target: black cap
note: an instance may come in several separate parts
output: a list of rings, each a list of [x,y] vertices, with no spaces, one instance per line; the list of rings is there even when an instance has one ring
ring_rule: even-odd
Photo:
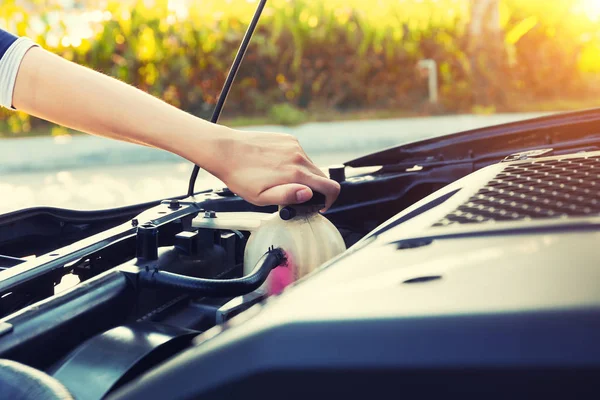
[[[326,203],[326,199],[325,195],[319,192],[313,191],[313,195],[311,199],[306,202],[299,204],[300,205],[322,206],[324,207]]]

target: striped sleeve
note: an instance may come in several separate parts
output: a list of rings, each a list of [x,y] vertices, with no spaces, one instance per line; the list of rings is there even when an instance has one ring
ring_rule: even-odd
[[[25,37],[17,37],[1,29],[0,30],[0,106],[14,109],[12,102],[15,83],[18,71],[22,60],[28,50],[32,47],[37,45],[33,41]]]

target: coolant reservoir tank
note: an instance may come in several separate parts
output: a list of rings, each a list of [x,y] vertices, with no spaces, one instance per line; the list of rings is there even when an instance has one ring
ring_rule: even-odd
[[[325,197],[321,194],[315,192],[312,199],[300,205],[280,207],[277,213],[235,212],[216,213],[206,212],[204,216],[196,218],[193,222],[193,227],[201,229],[234,230],[251,232],[246,246],[244,258],[244,273],[248,274],[253,270],[259,260],[271,247],[280,248],[286,253],[287,265],[275,268],[263,286],[271,294],[276,294],[281,292],[285,286],[309,273],[345,250],[345,243],[337,228],[325,217],[318,212],[325,206]]]
[[[318,212],[324,205],[324,196],[316,192],[310,201],[301,205],[288,206],[279,208],[279,212],[272,214],[270,218],[264,220],[258,229],[252,232],[246,247],[244,261],[244,270],[246,274],[252,271],[258,261],[270,247],[282,248],[286,254],[287,264],[273,270],[265,284],[266,288],[270,294],[276,294],[281,292],[285,286],[306,275],[330,259],[346,250],[345,243],[338,229],[325,217]]]

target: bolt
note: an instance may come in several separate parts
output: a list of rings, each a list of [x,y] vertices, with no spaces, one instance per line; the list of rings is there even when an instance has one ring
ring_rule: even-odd
[[[175,199],[172,199],[169,203],[169,208],[175,210],[180,208],[181,206],[179,200]]]
[[[131,222],[131,223],[133,227],[137,227],[139,223],[137,219],[134,218]]]
[[[211,211],[207,210],[204,214],[204,218],[217,218],[216,213],[215,211]]]

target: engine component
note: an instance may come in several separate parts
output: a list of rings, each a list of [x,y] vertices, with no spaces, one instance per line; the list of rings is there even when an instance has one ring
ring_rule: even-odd
[[[158,258],[158,229],[155,225],[148,223],[137,227],[136,244],[136,255],[138,259],[155,260]]]
[[[597,198],[597,192],[600,185],[600,157],[596,155],[579,157],[550,157],[532,161],[515,162],[508,164],[491,180],[468,200],[435,224],[435,226],[446,226],[455,224],[476,223],[492,221],[501,221],[598,215],[600,211],[600,202]]]
[[[155,365],[164,359],[188,346],[192,339],[198,332],[165,325],[147,322],[139,322],[129,325],[119,326],[92,338],[77,347],[58,365],[53,368],[53,376],[64,385],[79,400],[94,400],[102,398],[113,389],[128,380],[128,376],[135,376]],[[94,370],[93,379],[89,379],[91,366]]]
[[[192,225],[202,230],[213,229],[222,229],[246,231],[251,233],[245,249],[244,258],[244,273],[249,274],[266,250],[274,247],[282,249],[285,253],[287,268],[276,268],[270,275],[264,287],[270,294],[278,294],[289,284],[306,275],[345,250],[345,243],[339,231],[329,220],[318,212],[325,206],[325,198],[322,194],[315,192],[312,199],[302,204],[279,207],[279,212],[271,214],[261,213],[220,213],[214,218],[198,218],[194,220]]]
[[[0,270],[3,270],[11,267],[17,265],[26,261],[25,259],[3,255],[0,254]]]
[[[271,246],[276,246],[285,250],[287,261],[287,268],[279,268],[273,271],[268,282],[268,293],[273,294],[280,293],[286,286],[309,273],[324,263],[345,250],[345,244],[341,235],[335,226],[311,206],[295,206],[296,215],[286,221],[277,213],[258,230],[251,235],[246,247],[244,263],[244,271],[248,271],[250,267],[265,249]]]
[[[334,165],[329,167],[329,173],[330,179],[334,180],[339,183],[340,183],[346,180],[345,165],[341,164],[342,165]]]
[[[60,382],[41,371],[20,363],[10,360],[2,359],[0,362],[0,392],[2,398],[16,400],[69,400],[74,398]]]
[[[123,322],[132,310],[135,303],[135,290],[126,277],[119,271],[111,270],[74,287],[47,301],[29,307],[4,319],[3,322],[12,325],[13,329],[5,332],[0,343],[0,357],[7,358],[38,368],[45,368],[62,356],[76,343]]]
[[[192,277],[160,270],[157,268],[152,269],[147,267],[139,272],[139,281],[141,285],[149,287],[162,287],[187,291],[206,296],[214,296],[218,297],[233,296],[237,296],[249,293],[259,288],[265,281],[271,271],[278,266],[283,265],[285,258],[284,252],[279,249],[272,249],[263,255],[249,274],[240,278],[226,279],[208,279]]]
[[[223,324],[239,314],[264,301],[267,297],[267,293],[259,289],[242,296],[219,298],[212,297],[210,298],[204,297],[200,299],[195,299],[189,302],[186,307],[169,314],[163,319],[159,319],[160,323],[188,328],[203,331],[207,330],[219,324]]]

